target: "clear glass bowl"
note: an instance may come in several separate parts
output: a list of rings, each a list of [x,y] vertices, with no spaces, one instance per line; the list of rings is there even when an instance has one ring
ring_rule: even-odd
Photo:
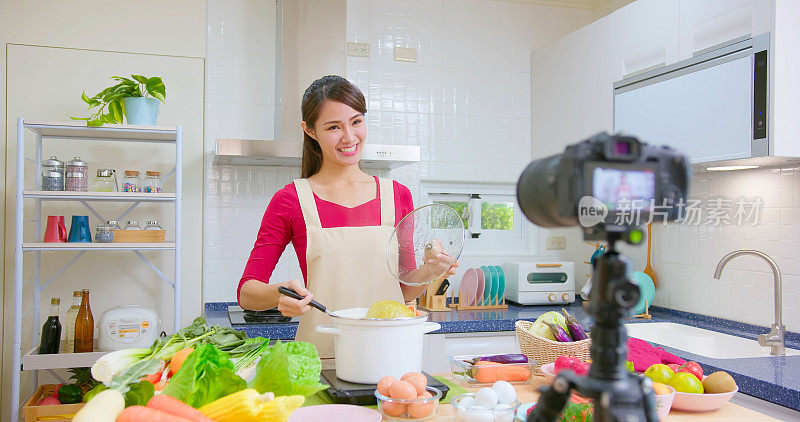
[[[377,399],[379,410],[383,416],[383,421],[425,421],[434,419],[437,415],[439,402],[442,396],[442,392],[434,387],[427,386],[426,389],[433,397],[422,399],[413,399],[409,400],[395,399],[382,395],[376,390],[374,393]]]
[[[451,403],[453,410],[454,422],[514,422],[517,410],[520,406],[520,402],[516,401],[510,404],[501,404],[497,407],[493,409],[488,409],[481,407],[467,405],[467,402],[473,402],[475,395],[474,393],[463,393],[451,399]]]
[[[469,387],[490,386],[495,382],[499,380],[503,380],[513,384],[520,384],[529,382],[534,372],[535,362],[529,359],[527,363],[510,363],[500,366],[492,364],[485,366],[474,365],[465,361],[475,358],[479,358],[487,355],[456,355],[449,358],[453,378],[462,384]]]

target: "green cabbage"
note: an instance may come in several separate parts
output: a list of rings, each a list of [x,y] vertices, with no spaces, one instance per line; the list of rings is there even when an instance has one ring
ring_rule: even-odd
[[[225,353],[218,350],[214,345],[202,344],[197,347],[186,359],[164,389],[162,393],[180,400],[196,408],[200,407],[217,399],[246,388],[246,383],[242,378],[235,374],[234,366]]]
[[[556,340],[552,333],[552,332],[545,322],[549,322],[561,326],[567,332],[569,332],[566,325],[566,320],[564,316],[558,312],[553,311],[540,315],[529,329],[532,334],[552,340]]]
[[[256,389],[259,393],[272,392],[277,396],[292,395],[303,395],[307,397],[327,388],[327,385],[319,383],[321,368],[321,363],[315,346],[310,343],[297,341],[286,343],[278,341],[275,345],[266,350],[262,355],[257,367],[255,376],[251,381],[248,387]]]

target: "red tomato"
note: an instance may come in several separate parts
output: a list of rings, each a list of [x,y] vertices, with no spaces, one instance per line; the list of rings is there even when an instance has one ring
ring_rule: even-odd
[[[681,366],[678,364],[667,364],[667,366],[671,368],[675,373],[679,372],[679,370]]]
[[[680,368],[677,372],[684,372],[693,374],[699,380],[703,380],[703,373],[702,369],[698,363],[693,361],[686,361]]]

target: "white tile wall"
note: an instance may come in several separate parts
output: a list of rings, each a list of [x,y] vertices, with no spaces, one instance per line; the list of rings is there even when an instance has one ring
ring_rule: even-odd
[[[367,97],[369,143],[421,145],[423,162],[387,173],[417,193],[420,179],[431,178],[466,180],[514,180],[530,158],[530,52],[590,21],[591,11],[491,0],[347,0],[347,41],[370,43],[371,58],[348,57],[346,77],[355,83]],[[208,0],[208,22],[206,150],[211,155],[216,137],[272,139],[274,135],[275,38],[275,1]],[[253,243],[262,215],[272,194],[297,176],[297,170],[259,167],[214,167],[207,157],[204,244],[204,297],[206,301],[235,300],[235,288]],[[273,276],[282,280],[300,276],[294,250],[288,246]],[[419,61],[413,63],[395,62],[393,52],[394,46],[417,48]],[[475,258],[463,265],[500,264]]]

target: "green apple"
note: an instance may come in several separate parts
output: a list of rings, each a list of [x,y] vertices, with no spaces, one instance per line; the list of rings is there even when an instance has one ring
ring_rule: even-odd
[[[650,378],[654,382],[658,382],[664,384],[670,385],[669,382],[676,373],[668,366],[664,364],[653,364],[645,371],[644,376]]]
[[[704,394],[704,388],[700,380],[693,374],[685,372],[681,372],[674,375],[667,384],[679,392],[686,393]]]

